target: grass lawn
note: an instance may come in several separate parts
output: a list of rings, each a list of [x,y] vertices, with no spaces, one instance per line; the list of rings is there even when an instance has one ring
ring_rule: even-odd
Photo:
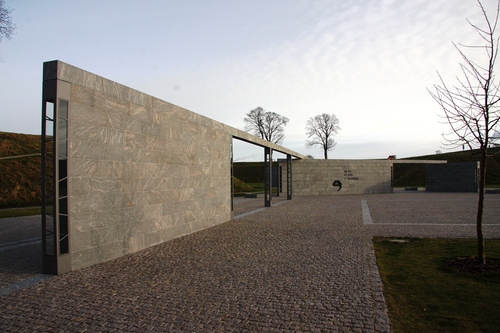
[[[264,192],[265,188],[265,184],[263,183],[249,183],[247,184],[253,187],[253,192]]]
[[[265,189],[265,184],[263,183],[247,183],[253,187],[253,191],[251,192],[264,193]],[[273,186],[272,191],[275,195],[277,192],[277,188]],[[286,193],[286,188],[285,191]]]
[[[15,217],[23,216],[40,215],[41,213],[41,208],[39,207],[31,207],[27,208],[18,208],[0,209],[0,218]]]
[[[397,333],[408,332],[500,332],[500,270],[477,273],[458,272],[456,268],[445,265],[444,261],[459,257],[473,257],[476,253],[476,240],[452,239],[407,239],[408,243],[398,243],[390,242],[390,238],[373,238],[379,271],[384,285],[384,292],[387,302],[392,330]],[[500,240],[486,240],[486,258],[500,260]]]

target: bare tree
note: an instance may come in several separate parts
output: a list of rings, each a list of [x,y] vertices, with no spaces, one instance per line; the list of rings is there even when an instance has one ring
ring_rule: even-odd
[[[262,107],[257,107],[249,112],[244,119],[245,125],[245,131],[250,132],[270,142],[278,144],[282,143],[284,136],[284,128],[289,121],[289,119],[274,112],[266,112]]]
[[[11,14],[12,10],[5,7],[5,5],[4,0],[0,0],[0,43],[4,37],[8,39],[10,39],[11,38],[13,34],[15,29],[15,25],[12,23]]]
[[[476,226],[478,249],[478,260],[484,264],[486,263],[482,222],[483,216],[488,149],[498,128],[500,117],[500,111],[498,103],[500,99],[499,87],[495,80],[494,70],[498,52],[499,38],[495,36],[500,10],[500,1],[498,2],[496,14],[493,21],[488,16],[482,3],[478,0],[478,4],[484,19],[483,28],[466,20],[483,41],[481,45],[473,45],[453,44],[462,57],[463,61],[460,65],[461,71],[461,77],[457,77],[456,86],[448,87],[439,73],[440,85],[434,85],[434,91],[429,91],[444,113],[443,118],[450,127],[450,132],[443,135],[447,145],[452,147],[467,146],[470,150],[480,149],[479,193],[476,220]],[[464,49],[481,51],[482,59],[478,61],[465,54]]]
[[[324,113],[310,118],[309,119],[306,124],[306,133],[308,137],[313,139],[307,140],[306,145],[308,148],[312,147],[316,145],[320,145],[323,149],[324,153],[324,158],[328,160],[328,151],[333,149],[336,145],[336,143],[334,140],[334,134],[338,133],[340,129],[339,124],[339,119],[333,114],[328,114]]]

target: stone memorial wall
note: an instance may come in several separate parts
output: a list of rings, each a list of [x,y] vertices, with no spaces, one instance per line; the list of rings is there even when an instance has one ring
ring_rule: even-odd
[[[304,159],[300,160],[294,160],[292,164],[293,183],[293,196],[332,195],[392,193],[392,168],[393,162],[385,160],[325,160]]]
[[[58,274],[79,269],[144,249],[159,243],[231,220],[233,216],[232,205],[231,174],[232,139],[238,139],[262,147],[264,152],[277,151],[288,156],[286,162],[280,164],[281,185],[290,200],[294,196],[391,193],[392,161],[380,160],[314,160],[283,147],[268,142],[242,131],[60,61],[44,62],[43,80],[42,135],[45,141],[42,162],[44,201],[42,209],[42,243],[45,273]],[[292,172],[288,175],[287,164],[292,164]],[[267,198],[266,205],[270,204],[271,198]]]
[[[44,271],[57,274],[78,269],[134,252],[232,219],[231,174],[231,153],[233,137],[303,158],[303,156],[216,121],[60,61],[44,62],[43,93],[43,129],[49,147],[45,153],[45,197],[54,199],[47,199],[43,221]],[[59,157],[51,161],[54,155]]]

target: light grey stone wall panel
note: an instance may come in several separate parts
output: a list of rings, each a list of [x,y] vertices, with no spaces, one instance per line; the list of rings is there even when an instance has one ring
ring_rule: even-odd
[[[391,171],[392,165],[391,161],[381,160],[294,160],[292,165],[293,177],[292,175],[293,193],[297,196],[326,195],[365,194],[380,193],[392,193],[392,175]],[[342,184],[342,189],[337,191],[338,187],[333,187],[332,184],[335,180],[339,180]],[[286,164],[283,164],[283,172],[286,173]]]
[[[70,148],[68,164],[71,232],[70,237],[73,270],[112,259],[231,219],[230,202],[230,154],[231,134],[223,132],[224,126],[212,120],[179,107],[66,64],[57,63],[58,78],[71,84],[69,143]],[[46,77],[54,74],[49,72]]]
[[[70,231],[70,252],[72,271],[143,249],[162,242],[230,220],[232,216],[231,208],[230,151],[233,136],[303,158],[304,156],[180,107],[59,61],[45,63],[44,80],[55,79],[66,82],[67,89],[70,93],[69,110],[68,192]]]

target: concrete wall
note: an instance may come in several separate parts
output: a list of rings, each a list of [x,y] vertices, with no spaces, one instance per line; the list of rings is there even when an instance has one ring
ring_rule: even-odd
[[[230,156],[232,136],[224,130],[224,125],[166,102],[65,64],[59,63],[59,79],[71,83],[68,136],[69,140],[68,170],[70,237],[70,252],[73,270],[131,253],[185,234],[227,221],[231,219]]]
[[[58,145],[67,133],[67,156],[63,161],[67,168],[67,179],[61,179],[55,167],[54,178],[55,218],[42,218],[44,233],[44,272],[56,274],[78,269],[115,258],[230,220],[233,215],[231,208],[231,145],[234,138],[302,159],[293,161],[293,196],[391,193],[391,161],[355,160],[311,160],[302,155],[244,132],[60,61],[44,62],[43,103],[42,112],[46,123],[46,110],[54,105],[55,119],[60,119],[58,108],[61,101],[69,105],[67,130],[54,122],[60,133],[55,134],[55,157],[59,151]],[[65,242],[69,235],[69,250],[53,250],[50,245]],[[334,180],[342,181],[342,188],[339,192],[331,185]],[[282,171],[286,182],[286,162]],[[56,240],[50,244],[49,238]]]
[[[294,160],[292,164],[292,174],[293,196],[330,195],[366,194],[385,193],[392,193],[392,161],[382,160]],[[340,191],[331,184],[336,180],[341,181],[342,187]]]
[[[305,156],[271,143],[239,130],[60,61],[44,62],[43,103],[50,102],[57,106],[57,100],[65,99],[69,102],[67,135],[68,139],[67,176],[68,202],[69,253],[63,254],[46,270],[57,274],[78,269],[118,257],[230,220],[233,215],[231,208],[231,147],[233,137],[300,158]],[[60,226],[55,222],[56,233],[60,232]],[[44,253],[44,272],[46,258]]]
[[[262,146],[269,146],[284,153],[303,158],[304,156],[208,118],[83,70],[59,61],[44,62],[44,104],[65,100],[69,101],[68,150],[68,185],[69,253],[60,253],[56,263],[46,269],[44,256],[44,270],[58,274],[70,270],[75,270],[143,249],[195,231],[225,222],[232,218],[231,203],[231,148],[233,137]],[[56,232],[63,226],[57,222],[49,222],[54,223]],[[56,174],[55,181],[61,181]],[[59,260],[65,264],[58,265]]]
[[[426,191],[437,192],[478,192],[478,174],[479,162],[461,162],[459,163],[437,164],[436,165],[430,164],[426,165]]]

